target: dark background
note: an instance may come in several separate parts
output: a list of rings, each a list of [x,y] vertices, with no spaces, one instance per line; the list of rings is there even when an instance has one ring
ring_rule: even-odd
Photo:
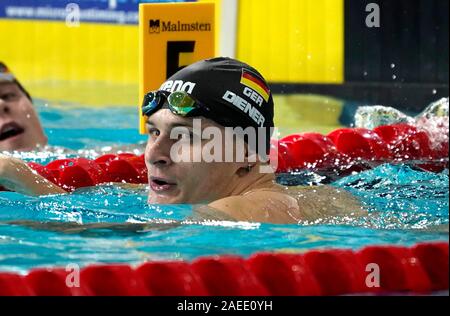
[[[448,97],[449,65],[449,0],[345,0],[344,20],[345,24],[345,55],[344,59],[345,83],[341,85],[329,84],[276,84],[272,86],[275,92],[294,93],[317,93],[339,97],[349,100],[371,104],[379,104],[391,106],[404,110],[418,112],[431,102],[443,97]],[[366,6],[370,3],[377,3],[380,8],[380,27],[367,27],[365,21],[370,12],[366,12]]]

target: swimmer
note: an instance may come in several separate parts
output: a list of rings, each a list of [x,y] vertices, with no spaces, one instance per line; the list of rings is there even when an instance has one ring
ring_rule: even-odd
[[[0,62],[0,153],[24,152],[36,150],[44,150],[50,152],[54,151],[62,154],[77,153],[64,148],[55,148],[47,145],[48,139],[44,132],[40,121],[33,105],[32,99],[30,95],[14,75],[3,62]],[[2,187],[25,194],[34,195],[52,194],[56,192],[63,193],[65,191],[43,178],[35,174],[22,160],[14,158],[4,154],[0,154],[0,191]],[[112,150],[119,150],[126,151],[131,149],[123,146],[110,148]],[[134,146],[132,149],[141,148]],[[104,150],[104,154],[109,153]]]
[[[47,145],[47,140],[37,114],[33,106],[32,100],[29,94],[19,82],[15,76],[10,72],[4,63],[0,62],[0,151],[28,151]]]
[[[225,126],[230,127],[253,128],[266,133],[265,154],[270,150],[270,129],[273,125],[274,107],[272,95],[266,82],[260,73],[252,67],[236,60],[225,58],[217,58],[209,60],[200,61],[181,70],[163,83],[159,91],[149,93],[142,109],[148,118],[146,124],[149,135],[145,156],[148,173],[150,189],[148,202],[154,204],[204,203],[208,206],[196,210],[204,217],[212,217],[217,220],[217,214],[223,214],[224,218],[242,221],[281,223],[296,223],[302,220],[312,220],[323,217],[347,214],[361,215],[365,214],[358,201],[348,193],[327,186],[305,187],[285,187],[276,183],[274,173],[261,173],[261,168],[268,164],[261,159],[229,162],[176,162],[172,159],[171,150],[178,140],[170,137],[174,127],[185,127],[189,133],[195,133],[194,120],[201,118],[202,133],[208,128],[214,128],[225,134]],[[197,146],[206,146],[207,141],[203,139],[201,143],[191,144],[193,153]],[[248,153],[258,151],[247,146]]]
[[[273,99],[267,83],[257,70],[237,60],[226,58],[216,58],[198,62],[179,71],[165,82],[158,91],[149,92],[144,99],[142,110],[146,118],[146,126],[149,136],[145,153],[145,160],[148,170],[149,189],[148,204],[196,204],[196,217],[206,219],[277,223],[295,223],[333,216],[362,216],[366,214],[360,203],[350,193],[327,186],[301,187],[288,187],[276,184],[274,172],[260,172],[269,165],[265,158],[270,149],[270,140],[274,111]],[[199,134],[226,134],[226,127],[254,129],[257,136],[266,136],[262,149],[244,137],[244,160],[224,160],[228,146],[210,148],[210,141]],[[14,161],[15,167],[10,167],[8,176],[2,176],[2,163],[5,171],[6,162],[0,157],[0,179],[12,178],[16,189],[33,194],[40,191],[46,194],[61,193],[61,189],[53,187],[36,175],[31,180],[17,175],[15,171],[22,163],[18,160]],[[203,157],[194,157],[196,153],[208,152],[222,159],[208,161]],[[232,142],[232,157],[237,156],[239,142]],[[178,159],[188,151],[187,159]],[[220,145],[228,145],[222,138]],[[201,129],[196,128],[200,123]]]
[[[29,94],[12,73],[8,69],[4,63],[0,62],[0,152],[25,151],[33,150],[47,145],[47,136],[45,135],[37,114],[33,106],[32,100]],[[0,185],[11,190],[26,194],[38,195],[56,192],[63,192],[58,187],[34,173],[23,161],[1,154],[0,155]],[[27,184],[33,181],[33,185]]]

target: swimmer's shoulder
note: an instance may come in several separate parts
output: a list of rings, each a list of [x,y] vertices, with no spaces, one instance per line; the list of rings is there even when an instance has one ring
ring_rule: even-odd
[[[240,195],[227,197],[210,203],[209,206],[227,215],[235,220],[242,221],[280,223],[297,223],[301,218],[298,204],[295,198],[283,192],[281,185],[280,188],[275,187],[267,188],[255,189]]]
[[[312,220],[320,218],[335,216],[363,216],[367,215],[367,212],[360,201],[348,191],[328,185],[320,185],[318,186],[299,186],[290,188],[287,192],[295,197],[297,200],[301,209],[305,219]]]
[[[279,185],[275,185],[267,188],[258,188],[245,193],[239,196],[232,196],[213,202],[209,206],[237,220],[248,221],[278,223],[297,223],[302,220],[313,220],[333,216],[341,216],[346,215],[359,216],[363,216],[367,214],[360,202],[353,196],[349,192],[329,186],[305,186],[287,187]]]

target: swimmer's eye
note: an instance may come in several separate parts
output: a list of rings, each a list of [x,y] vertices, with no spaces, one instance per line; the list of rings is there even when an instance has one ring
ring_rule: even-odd
[[[160,135],[160,131],[157,129],[153,127],[147,127],[147,131],[150,136],[155,137],[159,136]]]
[[[16,93],[10,92],[12,93],[7,93],[0,95],[0,99],[3,99],[5,101],[10,101],[14,100],[18,98],[18,95]]]

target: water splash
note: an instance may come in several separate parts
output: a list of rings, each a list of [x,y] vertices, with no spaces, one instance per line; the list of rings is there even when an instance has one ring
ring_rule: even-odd
[[[406,114],[394,108],[379,105],[371,106],[359,106],[355,114],[355,126],[370,129],[383,125],[387,125],[401,123],[406,123],[417,127],[428,134],[432,148],[438,148],[444,145],[448,146],[449,136],[449,98],[443,98],[430,104],[419,114],[413,117]]]

